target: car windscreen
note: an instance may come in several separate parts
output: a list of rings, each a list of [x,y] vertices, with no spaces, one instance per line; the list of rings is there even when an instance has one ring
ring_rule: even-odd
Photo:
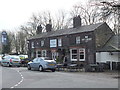
[[[11,59],[19,60],[19,57],[11,57]]]

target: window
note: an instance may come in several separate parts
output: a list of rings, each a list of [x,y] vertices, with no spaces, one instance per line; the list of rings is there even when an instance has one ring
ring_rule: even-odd
[[[76,61],[77,59],[77,49],[72,49],[70,50],[71,58],[72,61]]]
[[[60,37],[58,40],[58,46],[62,46],[62,39]]]
[[[44,46],[44,41],[42,39],[41,44],[41,46]]]
[[[42,57],[46,57],[46,50],[42,50]]]
[[[78,58],[79,60],[80,61],[85,61],[85,48],[78,48],[80,49],[75,48],[77,49],[71,49],[70,52],[71,61],[77,61]]]
[[[37,62],[38,61],[36,57],[33,61],[33,62]]]
[[[52,59],[55,60],[56,60],[57,56],[58,58],[58,53],[56,52],[52,52]]]
[[[81,49],[83,48],[79,49],[79,57],[80,61],[85,61],[85,49]]]
[[[31,42],[31,47],[34,48],[34,42]]]
[[[37,57],[41,57],[41,51],[37,51]]]
[[[50,39],[50,47],[57,47],[57,40],[56,39],[52,39],[51,41]]]
[[[80,36],[79,36],[77,37],[76,38],[76,44],[80,44]]]

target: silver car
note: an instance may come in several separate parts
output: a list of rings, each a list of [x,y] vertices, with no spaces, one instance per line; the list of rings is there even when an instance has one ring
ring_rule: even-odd
[[[42,71],[47,70],[52,70],[50,71],[55,72],[56,66],[56,61],[54,60],[52,60],[48,57],[40,57],[33,59],[30,63],[29,61],[27,66],[29,71],[30,70],[32,69],[32,68],[36,70]]]
[[[2,59],[1,64],[3,66],[10,66],[8,67],[13,66],[20,66],[21,65],[21,61],[19,57],[20,56],[12,55],[7,55],[6,57],[5,55]]]

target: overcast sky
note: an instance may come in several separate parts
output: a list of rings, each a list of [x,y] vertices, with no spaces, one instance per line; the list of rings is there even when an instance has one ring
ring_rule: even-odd
[[[50,13],[54,13],[56,11],[60,10],[64,10],[64,9],[69,11],[73,6],[74,5],[81,2],[82,3],[83,3],[87,0],[0,0],[0,31],[4,30],[5,29],[12,30],[19,27],[21,25],[22,25],[29,20],[29,19],[32,15],[33,13],[37,13],[41,11],[47,11],[45,10],[49,11],[48,10],[52,12]]]

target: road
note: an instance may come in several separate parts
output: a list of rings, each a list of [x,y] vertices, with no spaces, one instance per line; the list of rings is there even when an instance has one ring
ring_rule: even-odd
[[[27,70],[27,68],[25,67],[19,67],[21,68],[15,67],[3,67],[2,70],[2,88],[118,88],[118,80],[117,78],[113,78],[113,75],[104,73],[97,73],[81,72],[50,72],[52,71],[41,72],[32,70],[32,71]]]

